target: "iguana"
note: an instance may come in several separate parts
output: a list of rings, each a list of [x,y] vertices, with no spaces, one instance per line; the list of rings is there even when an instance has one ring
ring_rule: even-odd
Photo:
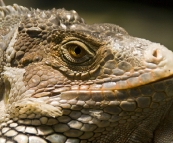
[[[0,110],[0,143],[87,143],[169,143],[173,142],[173,104],[173,53],[165,47],[157,43],[154,43],[147,40],[130,36],[124,29],[116,25],[106,23],[89,25],[85,23],[83,19],[74,10],[68,11],[64,9],[55,9],[49,10],[31,9],[15,4],[12,6],[6,6],[1,0],[0,15],[0,86],[1,93]]]

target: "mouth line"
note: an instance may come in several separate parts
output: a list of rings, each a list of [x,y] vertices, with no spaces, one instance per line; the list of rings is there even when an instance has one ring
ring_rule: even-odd
[[[124,90],[128,90],[144,86],[151,85],[157,83],[165,82],[166,84],[173,83],[173,75],[170,75],[170,76],[162,78],[161,78],[158,80],[152,81],[142,85],[138,77],[131,77],[133,78],[137,81],[133,82],[133,80],[131,83],[129,82],[131,78],[128,79],[123,81],[124,80],[122,80],[115,82],[112,81],[103,83],[95,83],[88,85],[78,85],[74,88],[73,86],[67,86],[63,85],[60,87],[59,88],[55,87],[50,90],[44,89],[40,90],[31,96],[35,98],[45,97],[49,97],[60,96],[64,98],[70,97],[68,98],[76,97],[79,95],[87,96],[95,94],[97,95],[108,94],[108,92],[111,96],[113,93],[114,92],[116,92]],[[48,89],[50,89],[49,87]],[[130,84],[132,85],[129,85]]]

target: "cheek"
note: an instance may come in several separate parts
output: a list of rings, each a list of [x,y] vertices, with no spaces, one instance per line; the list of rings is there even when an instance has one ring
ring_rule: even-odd
[[[12,103],[17,101],[21,99],[23,96],[26,90],[27,90],[25,84],[23,80],[24,76],[23,78],[25,71],[25,69],[14,68],[10,67],[4,67],[3,79],[4,81],[4,93],[3,97],[5,104],[12,104]]]
[[[11,118],[23,118],[28,116],[33,113],[37,115],[38,113],[41,117],[41,114],[48,116],[54,117],[59,116],[62,114],[60,108],[50,105],[45,102],[50,100],[48,99],[55,93],[51,92],[60,85],[63,86],[67,84],[68,79],[63,76],[60,72],[51,68],[52,67],[36,64],[32,64],[22,69],[18,68],[6,67],[4,68],[3,79],[5,84],[4,85],[5,89],[3,95],[3,99],[2,101],[4,106],[3,109]],[[0,110],[1,111],[2,106]],[[46,98],[47,100],[45,101]]]
[[[41,97],[41,92],[44,96],[51,96],[51,91],[55,89],[57,85],[63,85],[67,84],[68,79],[65,77],[58,71],[49,66],[42,65],[38,65],[34,64],[25,68],[26,70],[26,74],[25,72],[23,80],[28,91],[29,90],[34,90],[35,94],[36,94],[40,93],[40,96],[35,96],[38,97],[36,98]],[[44,91],[44,95],[43,93]],[[47,91],[47,95],[46,94]]]
[[[1,97],[2,97],[5,104],[13,104],[13,102],[18,102],[21,100],[34,97],[35,94],[37,94],[36,98],[44,96],[51,96],[52,93],[50,91],[55,89],[57,85],[63,85],[67,84],[68,79],[63,76],[59,71],[55,70],[48,66],[33,64],[34,65],[27,66],[27,67],[23,69],[10,67],[4,67],[3,79],[4,83],[4,88],[1,93]]]

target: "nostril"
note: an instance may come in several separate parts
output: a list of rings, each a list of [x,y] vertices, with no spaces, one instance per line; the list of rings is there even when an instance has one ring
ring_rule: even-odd
[[[155,63],[157,64],[161,62],[166,55],[167,51],[167,49],[165,47],[158,44],[154,44],[156,43],[149,45],[147,49],[145,51],[144,55],[145,61],[151,63]]]
[[[158,49],[154,49],[152,52],[153,59],[156,63],[160,61],[161,59],[162,61],[163,55],[160,49],[156,48]]]
[[[158,54],[158,50],[154,50],[153,52],[153,56],[157,58]]]

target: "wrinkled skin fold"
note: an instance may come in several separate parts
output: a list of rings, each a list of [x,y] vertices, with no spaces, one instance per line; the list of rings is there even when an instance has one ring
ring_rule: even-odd
[[[147,40],[130,36],[124,29],[116,25],[110,24],[98,24],[88,25],[84,21],[74,10],[68,11],[64,9],[41,10],[29,9],[15,4],[12,6],[5,6],[1,1],[0,16],[0,89],[1,96],[0,107],[0,142],[5,143],[9,141],[17,143],[32,143],[36,142],[43,143],[168,143],[172,141],[173,126],[172,122],[173,116],[172,110],[173,84],[173,53],[165,47],[157,43],[154,43]]]

